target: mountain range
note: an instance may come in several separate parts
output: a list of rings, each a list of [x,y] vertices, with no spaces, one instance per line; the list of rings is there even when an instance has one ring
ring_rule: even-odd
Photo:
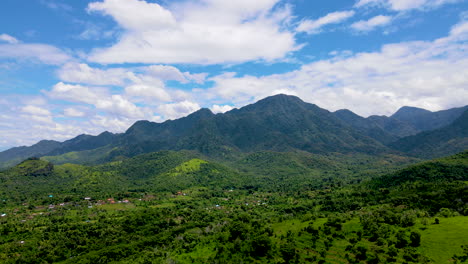
[[[10,167],[29,157],[42,157],[58,164],[68,163],[97,164],[123,159],[141,154],[164,150],[188,150],[197,152],[212,158],[228,160],[238,157],[242,154],[263,151],[285,152],[296,151],[319,154],[334,153],[355,153],[376,154],[389,153],[400,154],[422,158],[429,158],[456,153],[468,148],[468,106],[435,112],[413,107],[403,107],[391,116],[372,116],[365,118],[345,109],[332,112],[303,101],[298,97],[281,94],[269,97],[250,105],[221,114],[214,114],[208,109],[203,108],[183,118],[158,123],[147,121],[139,121],[132,125],[125,133],[117,134],[103,132],[97,136],[81,135],[63,142],[44,140],[29,147],[18,147],[0,152],[0,168]]]

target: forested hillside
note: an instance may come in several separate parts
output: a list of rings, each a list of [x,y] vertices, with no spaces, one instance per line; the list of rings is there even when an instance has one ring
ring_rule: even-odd
[[[68,164],[56,166],[40,159],[29,159],[0,174],[1,219],[0,260],[5,263],[108,263],[162,263],[166,262],[187,263],[337,263],[446,263],[466,259],[467,253],[460,246],[468,244],[468,209],[466,200],[468,187],[468,152],[463,152],[458,155],[397,169],[416,160],[395,156],[377,157],[367,156],[325,156],[300,153],[260,152],[244,156],[234,163],[221,164],[193,152],[166,151],[141,155],[131,159],[90,167]],[[453,234],[450,241],[443,239],[441,233]]]

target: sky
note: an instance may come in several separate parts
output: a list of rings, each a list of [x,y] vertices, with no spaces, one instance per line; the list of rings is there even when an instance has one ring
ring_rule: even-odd
[[[203,107],[218,113],[241,107],[268,96],[281,93],[299,96],[303,100],[331,111],[346,108],[362,116],[377,115],[390,115],[403,106],[414,106],[436,111],[468,104],[468,0],[334,0],[326,1],[290,0],[1,0],[0,5],[0,151],[14,146],[31,145],[43,139],[63,141],[84,133],[96,135],[104,131],[123,132],[137,120],[160,122],[185,116]]]

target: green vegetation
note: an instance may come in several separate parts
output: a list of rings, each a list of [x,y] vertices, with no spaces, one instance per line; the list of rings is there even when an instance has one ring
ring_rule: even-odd
[[[5,263],[288,263],[448,263],[466,260],[468,240],[468,152],[408,166],[418,160],[395,155],[336,154],[332,155],[319,155],[295,151],[282,153],[263,151],[241,155],[228,161],[216,160],[191,151],[161,151],[94,166],[68,164],[54,165],[45,160],[31,158],[0,174],[0,262]]]

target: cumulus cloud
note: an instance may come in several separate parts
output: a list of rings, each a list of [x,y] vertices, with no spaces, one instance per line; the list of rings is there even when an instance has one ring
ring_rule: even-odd
[[[182,117],[194,112],[200,109],[201,108],[199,104],[191,101],[185,100],[186,101],[176,102],[178,103],[165,104],[158,107],[157,112],[164,116],[167,119],[174,119]]]
[[[357,31],[364,32],[372,31],[378,27],[382,27],[387,25],[391,23],[393,17],[389,16],[379,15],[367,20],[363,20],[356,22],[351,25],[351,28]]]
[[[53,123],[51,112],[49,110],[33,105],[28,105],[21,108],[21,112],[24,114],[20,114],[21,117],[25,119],[30,120],[41,123]]]
[[[355,11],[342,11],[340,12],[336,12],[330,13],[316,20],[304,20],[300,23],[296,29],[299,32],[306,32],[309,34],[316,34],[321,32],[323,27],[330,24],[337,24],[342,22],[350,18],[355,15]]]
[[[58,65],[62,64],[72,59],[69,55],[64,52],[56,47],[44,44],[32,44],[18,43],[13,42],[6,44],[0,44],[0,58],[7,58],[27,60],[37,61],[45,64]]]
[[[87,87],[87,86],[68,84],[60,82],[53,86],[52,91],[47,91],[46,94],[50,97],[54,99],[58,99],[73,102],[91,104],[95,104],[101,98],[108,98],[109,96],[107,89],[94,87],[94,88]]]
[[[5,42],[12,44],[16,44],[20,42],[15,38],[7,34],[0,34],[0,41]]]
[[[378,6],[385,7],[394,11],[404,11],[416,9],[421,9],[419,10],[427,9],[436,8],[446,4],[458,2],[461,0],[359,0],[355,5],[355,7]]]
[[[20,110],[24,113],[35,115],[44,116],[50,116],[51,114],[52,113],[48,110],[37,106],[32,105],[29,105],[25,106]]]
[[[362,115],[381,114],[390,114],[400,107],[406,105],[418,106],[431,110],[438,110],[458,106],[465,105],[468,100],[468,56],[466,52],[468,36],[468,22],[463,22],[453,27],[450,33],[447,37],[431,41],[422,41],[406,42],[384,45],[380,51],[358,53],[346,56],[340,56],[325,60],[320,60],[303,66],[298,70],[283,74],[277,74],[258,77],[248,76],[237,77],[234,73],[228,73],[211,78],[215,83],[215,87],[210,90],[210,95],[218,100],[222,99],[226,102],[232,102],[237,105],[245,104],[282,91],[289,94],[294,93],[305,100],[331,110],[346,108],[350,109]]]
[[[71,102],[84,103],[94,106],[96,109],[104,111],[109,114],[118,115],[130,118],[143,118],[148,114],[143,110],[138,107],[123,96],[118,94],[110,95],[106,88],[90,87],[80,85],[66,84],[62,82],[56,84],[51,91],[45,93],[52,98]]]
[[[188,72],[182,72],[174,66],[162,65],[151,65],[143,69],[149,74],[162,80],[166,81],[170,80],[177,81],[181,83],[185,83],[194,82],[200,84],[204,82],[207,75],[206,73],[192,74]]]
[[[125,92],[129,95],[131,96],[142,97],[149,97],[151,101],[152,100],[156,99],[160,101],[171,101],[171,97],[169,93],[164,89],[164,85],[161,81],[159,84],[153,83],[152,85],[138,84],[132,85],[125,88]]]
[[[232,1],[210,0],[191,1],[175,3],[170,6],[164,7],[156,3],[137,0],[105,0],[101,2],[90,3],[87,9],[91,12],[111,16],[125,32],[113,47],[94,50],[89,57],[91,61],[105,64],[114,63],[181,63],[202,64],[235,63],[256,60],[265,60],[270,61],[283,58],[289,53],[300,48],[295,42],[294,32],[286,30],[284,25],[293,17],[288,7],[277,7],[279,0],[264,0],[254,1],[246,0]]]
[[[84,107],[79,105],[70,107],[69,104],[62,105],[58,103],[54,104],[50,104],[46,107],[42,105],[30,105],[24,103],[32,101],[15,96],[4,95],[0,100],[0,133],[2,136],[0,140],[0,148],[5,149],[15,146],[31,145],[43,139],[47,139],[63,141],[84,133],[94,135],[99,134],[106,130],[112,132],[123,132],[132,124],[141,118],[135,118],[129,117],[119,114],[109,114],[102,111],[93,111]],[[82,119],[73,119],[67,118],[64,123],[64,117],[82,117],[83,113],[88,118]],[[158,116],[147,115],[143,119],[153,120],[157,120]],[[54,112],[50,107],[54,106]],[[59,109],[64,106],[66,109]]]
[[[62,81],[76,83],[94,85],[109,85],[122,86],[136,84],[148,83],[154,85],[165,86],[160,82],[169,81],[177,81],[184,84],[193,82],[196,83],[201,84],[205,81],[207,74],[205,73],[198,73],[194,74],[189,72],[182,72],[174,66],[162,65],[153,65],[141,67],[134,67],[124,68],[120,67],[108,68],[100,68],[92,67],[85,63],[70,62],[65,64],[59,69],[57,71],[57,75]]]
[[[102,70],[103,69],[93,68],[88,65],[83,63],[78,63],[73,62],[63,65],[57,72],[58,76],[62,81],[69,82],[86,84],[95,85],[123,85],[126,79],[131,78],[135,75],[132,72],[123,68],[114,68]]]
[[[96,101],[95,106],[97,109],[106,111],[108,113],[126,117],[135,118],[144,118],[145,114],[142,109],[141,109],[121,95],[112,95],[110,98],[100,99]]]

